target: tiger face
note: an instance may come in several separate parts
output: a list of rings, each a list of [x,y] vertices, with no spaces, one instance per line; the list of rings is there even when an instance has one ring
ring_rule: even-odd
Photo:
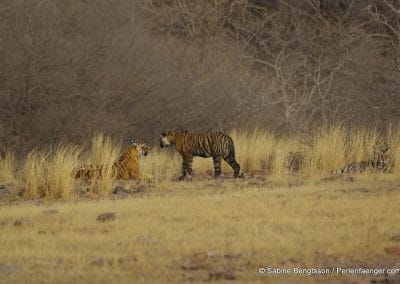
[[[121,179],[140,178],[144,175],[140,171],[139,163],[139,159],[143,156],[148,156],[152,148],[144,143],[135,142],[131,139],[131,145],[124,152],[117,161],[113,163],[112,168],[112,174],[114,178]],[[75,168],[72,175],[76,178],[101,178],[105,169],[104,165],[85,165],[78,168]]]
[[[389,162],[390,162],[389,158],[389,154],[388,152],[389,148],[385,142],[379,149],[374,148],[374,158],[372,162],[374,163],[374,168],[375,166],[376,170],[385,172],[386,171],[389,169]]]
[[[139,157],[144,157],[149,155],[151,151],[151,147],[144,143],[142,143],[134,142],[132,139],[131,141],[131,145],[132,149],[134,149],[137,153],[138,151]]]
[[[371,159],[358,162],[353,162],[342,168],[338,170],[331,172],[331,175],[338,175],[352,173],[362,173],[367,171],[371,171],[386,172],[390,170],[390,165],[389,148],[385,142],[380,148],[374,147],[373,156]]]
[[[174,135],[173,137],[172,132],[167,132],[169,133],[161,133],[162,136],[160,142],[160,147],[162,148],[170,146],[174,144],[175,140],[174,139]]]

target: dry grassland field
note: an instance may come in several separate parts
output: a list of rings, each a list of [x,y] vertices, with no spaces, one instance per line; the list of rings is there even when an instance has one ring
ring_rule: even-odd
[[[213,179],[212,159],[195,158],[193,167],[196,173],[192,178],[184,181],[175,181],[180,172],[180,155],[173,149],[160,149],[156,145],[149,156],[141,158],[141,170],[150,178],[145,180],[116,180],[107,175],[93,181],[76,180],[71,177],[72,168],[84,163],[113,163],[125,146],[101,134],[93,137],[91,144],[84,147],[61,145],[48,152],[33,152],[18,161],[12,153],[7,153],[0,161],[1,194],[0,219],[0,283],[196,283],[200,282],[275,283],[313,282],[324,283],[367,283],[371,281],[394,283],[400,282],[400,209],[400,174],[394,162],[400,158],[400,131],[393,126],[384,138],[390,147],[391,166],[387,174],[372,170],[362,174],[340,175],[330,178],[330,172],[356,160],[367,159],[382,138],[377,131],[348,132],[345,128],[338,126],[317,131],[308,146],[293,138],[280,138],[261,130],[246,132],[234,131],[230,134],[236,143],[237,157],[244,174],[243,178],[233,179],[231,169],[224,163],[221,178]],[[294,152],[300,159],[293,159]]]
[[[400,0],[35,0],[0,0],[0,283],[309,283],[400,283]],[[188,131],[197,135],[176,138],[175,145],[186,158],[185,163],[171,141],[175,131]],[[212,151],[214,158],[193,157],[193,175],[190,168],[192,153],[207,156]]]

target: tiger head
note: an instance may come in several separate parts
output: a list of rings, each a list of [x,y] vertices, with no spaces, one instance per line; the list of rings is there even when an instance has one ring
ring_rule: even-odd
[[[384,143],[378,148],[374,147],[374,156],[373,161],[377,170],[383,171],[387,171],[389,167],[389,161],[390,163],[389,156],[389,148],[387,144],[385,143]]]
[[[135,142],[134,140],[131,140],[131,144],[130,148],[137,153],[138,152],[139,157],[141,157],[149,155],[151,151],[151,147],[144,143]]]
[[[175,143],[175,139],[173,134],[174,133],[170,131],[167,133],[161,133],[162,136],[160,142],[160,147],[162,148],[170,146],[174,144]]]

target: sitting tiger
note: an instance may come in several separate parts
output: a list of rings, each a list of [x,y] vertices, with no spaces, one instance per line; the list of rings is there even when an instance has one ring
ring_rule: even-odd
[[[214,171],[214,177],[220,176],[221,172],[221,160],[223,159],[231,166],[234,171],[234,178],[239,177],[240,170],[240,166],[235,159],[235,150],[234,143],[231,137],[225,133],[221,131],[202,133],[193,133],[186,131],[170,131],[167,133],[161,133],[162,137],[160,143],[161,148],[175,145],[175,149],[182,155],[182,168],[181,175],[177,180],[183,180],[188,173],[189,177],[193,173],[192,166],[193,157],[197,156],[205,158],[213,157]]]
[[[141,179],[146,177],[140,172],[139,163],[139,158],[145,156],[146,156],[150,153],[151,149],[149,146],[143,143],[137,143],[131,140],[131,144],[129,147],[121,156],[118,161],[114,162],[112,166],[112,176],[118,179]],[[94,178],[100,178],[105,169],[104,170],[104,165],[85,165],[78,168],[74,169],[73,176],[76,178],[85,178],[89,179]]]
[[[390,166],[389,163],[389,156],[388,152],[389,148],[386,143],[378,149],[374,148],[374,155],[372,159],[365,161],[357,162],[353,162],[342,168],[332,172],[331,175],[338,175],[350,173],[362,173],[368,170],[382,172],[387,172]]]

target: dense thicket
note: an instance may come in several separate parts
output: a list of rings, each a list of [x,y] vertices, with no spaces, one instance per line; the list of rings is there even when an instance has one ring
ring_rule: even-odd
[[[353,126],[383,126],[399,117],[400,95],[400,2],[396,0],[320,0],[213,0],[138,0],[96,1],[74,0],[34,1],[24,0],[3,0],[0,5],[0,148],[16,148],[24,150],[49,145],[62,140],[83,142],[95,131],[101,131],[118,138],[135,138],[154,142],[160,131],[171,129],[189,129],[200,130],[216,128],[230,129],[234,127],[266,127],[282,133],[305,135],[317,126],[326,123],[340,123]]]

